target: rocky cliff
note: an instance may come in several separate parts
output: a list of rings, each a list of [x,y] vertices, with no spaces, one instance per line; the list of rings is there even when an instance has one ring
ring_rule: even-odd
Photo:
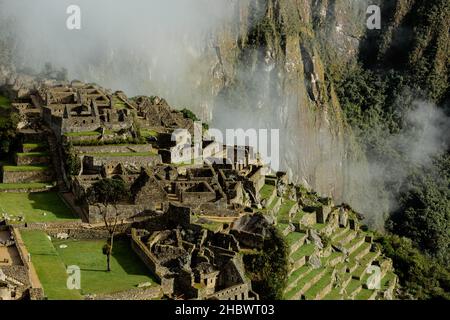
[[[34,49],[32,39],[21,39],[21,34],[12,32],[19,44],[7,44],[8,51],[0,51],[3,63],[14,60],[21,69],[39,66],[38,52],[58,68],[67,67],[71,77],[126,91],[130,94],[155,94],[165,97],[174,106],[191,108],[204,120],[219,128],[263,128],[280,130],[280,169],[287,171],[294,180],[341,201],[352,203],[359,210],[363,209],[354,203],[356,193],[361,203],[361,188],[351,176],[367,174],[363,162],[347,161],[355,156],[351,129],[347,126],[331,80],[330,70],[343,70],[347,61],[352,60],[359,54],[360,43],[366,32],[366,12],[369,0],[350,1],[320,0],[228,0],[229,6],[220,21],[203,28],[184,28],[167,26],[170,32],[157,37],[150,30],[147,38],[145,28],[164,21],[145,22],[130,4],[132,15],[123,16],[124,23],[131,16],[135,19],[122,25],[134,25],[134,20],[139,21],[139,29],[106,32],[107,28],[93,28],[88,25],[78,33],[52,34],[53,26],[42,25],[49,35]],[[0,82],[15,83],[15,86],[29,85],[29,81],[4,67],[0,72]],[[9,28],[23,29],[22,22],[33,17],[25,16],[8,23]],[[85,16],[92,15],[103,25],[102,15],[94,15],[96,8],[84,8]],[[94,37],[107,38],[94,44],[84,41]],[[136,42],[121,38],[126,31],[129,38],[137,38]],[[151,19],[158,19],[156,14],[148,13]],[[91,56],[85,52],[96,52]],[[71,46],[63,46],[66,41]],[[1,39],[11,40],[10,36]]]
[[[207,106],[215,126],[222,128],[269,128],[280,129],[280,153],[281,169],[286,170],[296,180],[310,186],[321,193],[344,199],[344,193],[348,194],[349,182],[345,180],[346,162],[349,139],[341,110],[332,85],[326,72],[328,64],[332,61],[334,66],[341,67],[358,53],[360,40],[365,33],[367,1],[309,1],[287,0],[248,0],[233,2],[235,15],[233,23],[229,23],[215,34],[211,47],[202,63],[208,62],[212,78],[204,77],[198,81],[200,88],[210,87],[206,91],[211,93],[212,100]]]

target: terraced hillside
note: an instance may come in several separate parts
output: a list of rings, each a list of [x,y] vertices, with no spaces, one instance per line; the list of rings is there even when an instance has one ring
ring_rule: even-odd
[[[393,271],[391,260],[383,256],[378,248],[372,243],[373,237],[369,232],[363,231],[358,214],[346,205],[335,206],[329,198],[321,198],[315,193],[298,186],[277,183],[279,179],[269,176],[260,192],[260,197],[264,212],[272,218],[285,238],[290,250],[290,272],[284,295],[284,299],[295,300],[303,299],[310,300],[336,300],[349,299],[358,300],[383,299],[392,299],[394,290],[397,283],[397,278]]]
[[[53,184],[54,179],[52,157],[53,151],[46,140],[46,135],[42,132],[28,129],[18,131],[20,137],[18,146],[16,152],[8,159],[3,160],[0,171],[1,171],[2,180],[0,186],[1,191],[19,191],[17,190],[29,191],[38,189],[42,191]]]

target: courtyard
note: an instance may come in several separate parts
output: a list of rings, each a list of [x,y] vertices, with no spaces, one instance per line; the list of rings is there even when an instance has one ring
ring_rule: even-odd
[[[45,291],[49,299],[79,299],[88,294],[105,295],[137,288],[140,283],[148,283],[156,287],[156,282],[145,265],[132,250],[128,239],[119,239],[115,242],[111,259],[111,272],[106,272],[106,258],[101,251],[105,240],[50,240],[46,233],[39,231],[22,231],[24,241],[31,255],[32,260]],[[81,290],[68,290],[66,286],[67,277],[66,268],[73,265],[78,266],[81,272]]]
[[[0,215],[6,214],[6,215],[14,220],[21,216],[24,222],[32,223],[35,222],[61,222],[74,221],[78,219],[76,215],[63,201],[56,192],[21,193],[12,193],[7,192],[3,193],[0,193]]]

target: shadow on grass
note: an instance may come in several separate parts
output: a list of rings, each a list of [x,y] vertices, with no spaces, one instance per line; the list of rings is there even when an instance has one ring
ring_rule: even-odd
[[[94,269],[84,268],[80,268],[81,271],[92,272],[98,272],[107,273],[106,267],[105,265],[105,269]]]
[[[139,275],[148,276],[152,278],[156,282],[151,272],[140,259],[135,253],[132,249],[129,240],[122,239],[116,241],[114,245],[112,255],[125,272],[130,275]]]
[[[59,219],[77,219],[77,217],[70,207],[68,207],[58,195],[56,192],[39,192],[35,193],[29,193],[28,198],[33,209],[49,212]]]

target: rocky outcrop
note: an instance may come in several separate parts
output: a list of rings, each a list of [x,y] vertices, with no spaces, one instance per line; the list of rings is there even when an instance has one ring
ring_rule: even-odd
[[[199,88],[210,93],[210,101],[203,104],[204,110],[197,113],[211,116],[213,126],[221,128],[271,128],[280,130],[280,168],[287,171],[294,180],[310,186],[320,193],[342,198],[344,190],[347,150],[345,125],[340,107],[324,65],[332,61],[337,66],[357,55],[360,39],[364,34],[367,1],[333,1],[251,0],[233,2],[236,14],[233,23],[229,23],[214,35],[203,61],[210,65],[210,74],[199,76],[197,80]]]

